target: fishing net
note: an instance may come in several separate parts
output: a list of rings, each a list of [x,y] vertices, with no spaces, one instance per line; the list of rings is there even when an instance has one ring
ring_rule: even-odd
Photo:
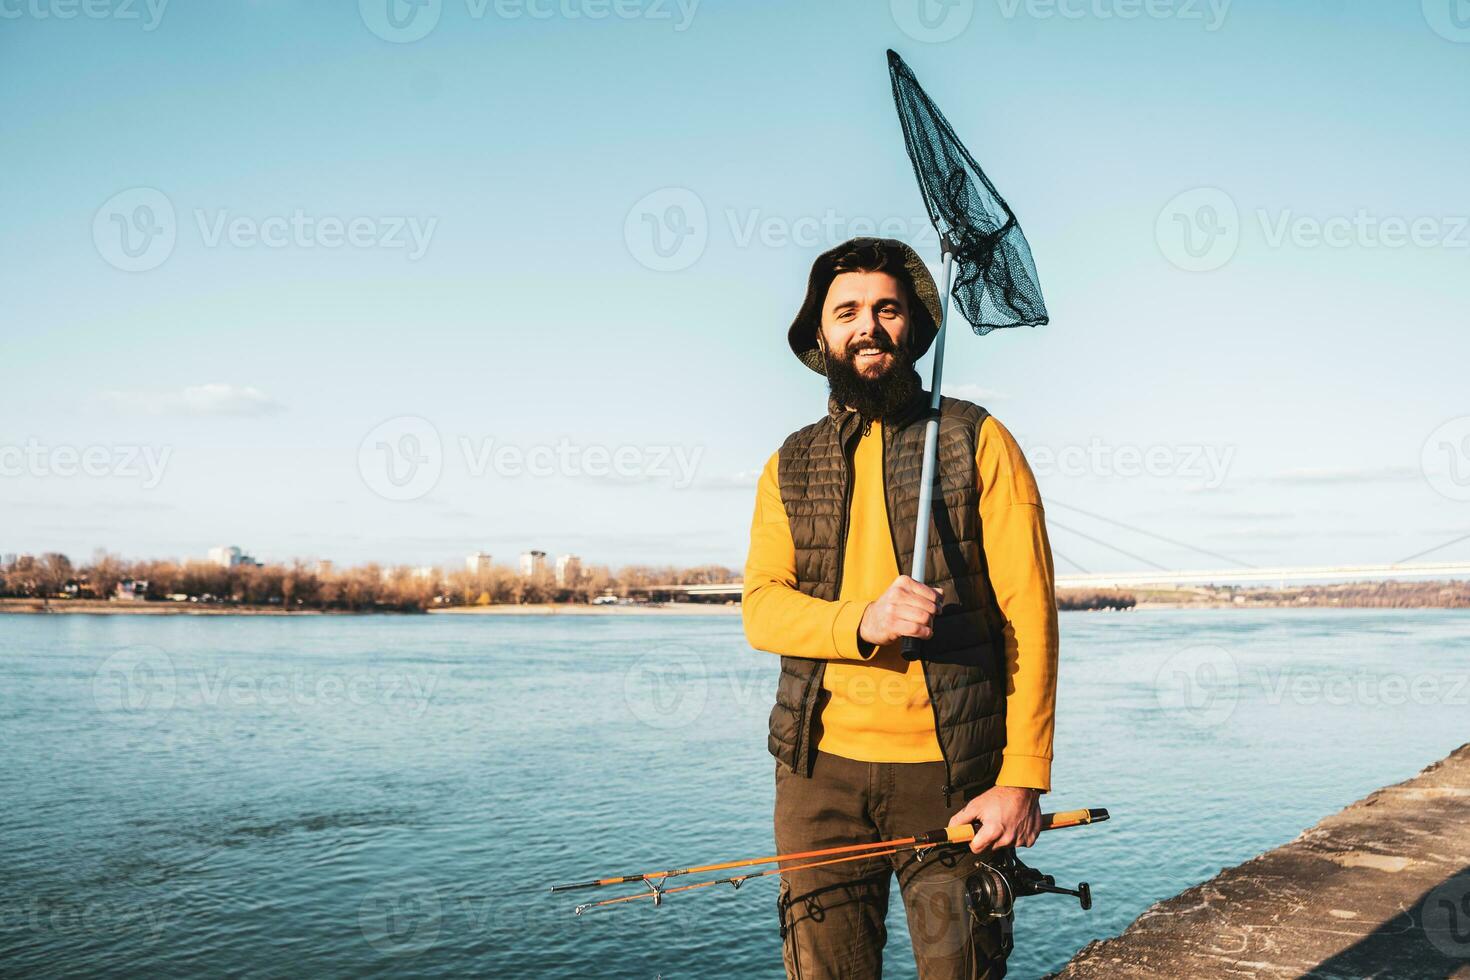
[[[984,335],[996,328],[1047,324],[1048,319],[1032,254],[1015,216],[901,58],[891,49],[888,55],[893,92],[908,151],[930,218],[954,261],[952,297],[977,334]]]

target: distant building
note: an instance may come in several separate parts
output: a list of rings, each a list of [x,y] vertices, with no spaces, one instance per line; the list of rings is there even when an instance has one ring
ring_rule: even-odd
[[[140,601],[146,599],[146,594],[149,584],[147,580],[125,579],[117,583],[113,596],[114,600],[131,601]]]
[[[17,553],[5,553],[0,556],[0,568],[8,569],[12,568],[16,565],[18,558]]]
[[[520,559],[520,575],[528,577],[533,577],[546,571],[546,552],[537,550],[522,552]]]
[[[243,554],[238,546],[219,546],[209,549],[208,558],[210,562],[225,568],[231,568],[239,565]]]
[[[319,560],[315,563],[314,570],[314,574],[319,577],[323,577],[330,576],[334,570],[334,564],[332,560]]]
[[[421,580],[434,580],[438,575],[438,569],[431,566],[420,566],[412,570],[411,574],[413,578]]]
[[[477,551],[466,558],[466,565],[469,572],[476,575],[489,573],[492,568],[492,556],[487,553]]]
[[[208,561],[224,568],[232,568],[242,566],[262,567],[263,563],[252,556],[244,553],[236,546],[220,546],[210,549],[208,555]]]
[[[555,580],[557,585],[561,587],[568,587],[576,584],[581,574],[581,561],[579,556],[566,554],[558,556],[555,567]]]

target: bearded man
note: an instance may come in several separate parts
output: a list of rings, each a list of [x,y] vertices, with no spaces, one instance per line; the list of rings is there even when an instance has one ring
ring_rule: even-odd
[[[912,563],[925,426],[931,401],[914,366],[936,336],[942,307],[934,280],[914,250],[894,239],[855,238],[817,257],[788,339],[795,356],[829,381],[828,414],[791,434],[768,460],[759,481],[743,590],[743,624],[751,647],[782,656],[767,745],[776,759],[774,825],[777,854],[896,838],[947,824],[980,822],[971,850],[941,849],[920,860],[910,852],[783,874],[778,904],[787,974],[804,979],[880,977],[891,881],[897,876],[920,978],[1002,978],[1011,944],[1011,917],[981,918],[967,906],[965,884],[982,862],[1012,846],[1030,847],[1040,830],[1039,794],[1050,790],[1058,638],[1051,555],[1038,488],[1018,444],[997,419],[975,403],[941,399],[935,493],[924,584],[903,573]],[[920,640],[918,658],[904,659],[903,638]]]

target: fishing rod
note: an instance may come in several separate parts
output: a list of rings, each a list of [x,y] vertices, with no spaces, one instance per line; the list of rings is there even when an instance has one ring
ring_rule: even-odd
[[[791,872],[890,855],[911,849],[919,861],[931,850],[939,846],[969,843],[980,825],[976,822],[933,830],[907,837],[674,869],[604,877],[587,881],[552,885],[552,893],[642,882],[650,890],[577,906],[574,911],[579,916],[590,909],[650,898],[657,907],[665,895],[725,884],[737,889],[747,880],[785,872]],[[999,877],[986,883],[990,904],[995,907],[1005,895],[1034,894],[1043,890],[1076,896],[1086,909],[1091,907],[1090,892],[1086,883],[1071,891],[1058,888],[1050,876],[1041,875],[1012,858],[1008,869],[989,866]],[[1092,824],[1110,819],[1106,808],[1091,808],[1041,814],[1042,831]],[[667,888],[664,883],[670,878],[794,861],[810,862]]]

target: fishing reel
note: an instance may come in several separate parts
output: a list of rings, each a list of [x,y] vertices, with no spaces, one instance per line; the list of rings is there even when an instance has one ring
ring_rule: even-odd
[[[1078,899],[1083,910],[1090,910],[1092,903],[1090,888],[1087,882],[1081,882],[1075,890],[1057,886],[1054,878],[1024,864],[1013,852],[1009,850],[991,861],[981,863],[975,872],[965,880],[966,904],[972,915],[981,920],[1001,918],[1011,915],[1017,898],[1045,893],[1069,895]]]

